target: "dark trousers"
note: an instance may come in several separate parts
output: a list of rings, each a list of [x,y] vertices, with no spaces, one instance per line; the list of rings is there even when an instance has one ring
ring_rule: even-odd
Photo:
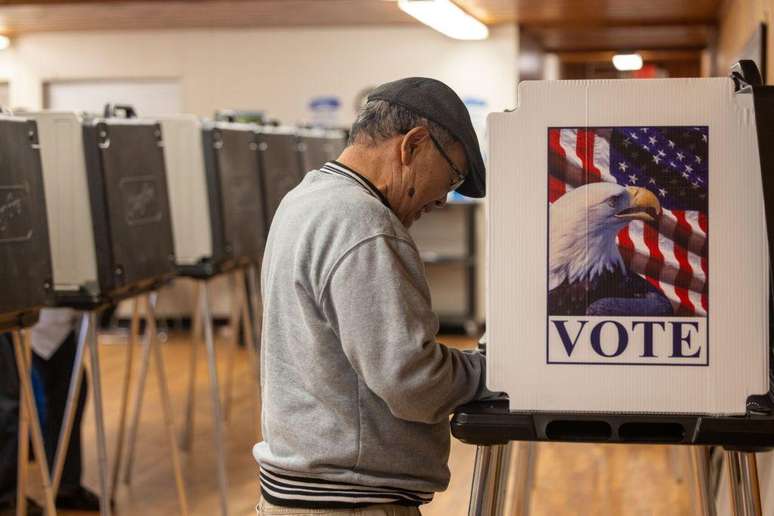
[[[19,385],[12,341],[9,334],[0,334],[0,505],[15,498],[17,474]],[[65,406],[77,343],[74,332],[71,332],[59,348],[49,360],[42,359],[33,353],[33,366],[35,373],[41,381],[44,395],[43,405],[39,410],[44,420],[42,429],[49,467],[53,467],[54,456],[64,415]],[[80,426],[86,398],[88,386],[84,375],[59,491],[64,493],[79,486],[82,468]]]
[[[70,332],[58,350],[47,361],[33,353],[32,365],[42,384],[45,403],[44,411],[45,417],[42,428],[49,467],[53,467],[54,457],[63,421],[68,391],[77,345],[76,332]],[[87,375],[83,374],[79,398],[59,490],[64,493],[80,486],[82,469],[81,438],[80,426],[88,390]]]
[[[15,360],[13,344],[9,333],[0,333],[0,505],[8,504],[15,499],[16,493],[18,438],[18,422],[19,390],[18,375]]]

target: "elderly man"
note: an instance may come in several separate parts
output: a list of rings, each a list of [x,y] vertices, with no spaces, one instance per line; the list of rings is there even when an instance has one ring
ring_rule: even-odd
[[[301,184],[283,198],[269,233],[262,269],[262,291],[264,304],[262,344],[263,441],[252,450],[259,464],[262,496],[258,514],[334,514],[411,515],[448,485],[449,415],[455,407],[484,394],[485,357],[448,348],[435,341],[439,321],[433,312],[424,267],[408,227],[424,213],[443,205],[451,189],[476,198],[484,195],[484,165],[468,112],[459,97],[444,83],[427,78],[409,78],[385,84],[373,91],[352,128],[349,145],[338,159],[308,173]]]

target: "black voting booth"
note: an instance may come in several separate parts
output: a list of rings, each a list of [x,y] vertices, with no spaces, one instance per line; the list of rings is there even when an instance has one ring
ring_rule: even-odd
[[[0,297],[0,331],[13,331],[13,343],[16,366],[19,378],[18,457],[17,500],[26,505],[27,467],[30,441],[38,460],[42,479],[46,510],[51,514],[54,510],[54,496],[30,375],[31,360],[29,331],[20,336],[19,330],[31,326],[37,321],[40,309],[51,301],[52,287],[52,266],[37,125],[33,120],[0,114],[0,283],[4,287]]]
[[[346,132],[342,130],[326,129],[303,129],[298,131],[298,146],[299,160],[302,176],[310,170],[317,169],[328,161],[335,160],[346,147],[347,137]]]
[[[289,130],[262,128],[258,134],[260,154],[260,168],[263,181],[265,205],[265,221],[267,230],[283,197],[302,180],[299,164],[298,145],[295,132]]]
[[[262,201],[263,195],[259,172],[259,145],[254,126],[250,124],[216,123],[203,128],[203,142],[211,218],[214,261],[217,265],[214,270],[224,270],[253,263],[261,257],[265,241],[265,215]]]
[[[761,507],[755,453],[774,449],[774,300],[774,288],[769,295],[770,389],[767,394],[750,396],[747,401],[747,413],[743,416],[678,415],[523,412],[510,412],[507,397],[472,403],[459,407],[451,419],[452,435],[463,442],[477,446],[476,461],[468,515],[493,515],[502,513],[510,458],[510,442],[559,442],[694,445],[693,464],[704,514],[715,514],[714,502],[709,493],[709,461],[706,446],[718,446],[726,450],[729,465],[733,515],[760,515]],[[732,70],[737,95],[753,95],[771,265],[770,270],[774,269],[774,172],[774,87],[763,85],[757,68],[752,61],[741,61]],[[527,484],[532,473],[520,472],[520,478]],[[529,463],[534,452],[527,451],[523,457]],[[527,487],[517,487],[528,501]],[[533,468],[531,464],[518,468]],[[485,344],[479,348],[485,352]]]
[[[161,129],[157,123],[140,123],[130,120],[109,118],[95,120],[83,126],[85,159],[89,183],[90,201],[93,219],[98,279],[102,296],[113,301],[134,295],[155,288],[159,283],[171,278],[175,274],[173,240],[163,154]]]
[[[0,299],[0,329],[21,328],[34,324],[37,319],[39,309],[50,302],[52,291],[52,269],[39,146],[37,128],[34,121],[10,116],[0,116],[0,224],[0,284],[4,286]]]

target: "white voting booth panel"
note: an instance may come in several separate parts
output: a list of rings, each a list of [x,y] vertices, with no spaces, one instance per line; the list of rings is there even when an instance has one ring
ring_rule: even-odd
[[[757,136],[751,95],[735,95],[731,79],[700,79],[524,82],[519,86],[517,110],[489,116],[490,160],[488,187],[488,387],[508,393],[512,411],[743,414],[748,396],[768,391],[768,253]]]
[[[206,175],[202,142],[202,125],[194,115],[159,117],[164,140],[164,153],[167,175],[177,264],[194,265],[213,256],[212,233]]]
[[[82,287],[93,294],[98,294],[97,265],[86,169],[83,147],[82,117],[74,112],[40,112],[27,115],[37,122],[39,134],[52,258],[55,291],[78,292]]]

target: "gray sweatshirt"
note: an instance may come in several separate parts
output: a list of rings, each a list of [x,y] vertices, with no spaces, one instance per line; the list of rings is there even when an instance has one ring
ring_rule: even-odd
[[[335,485],[374,486],[429,493],[446,489],[449,479],[448,460],[450,441],[448,418],[453,409],[484,392],[485,363],[483,355],[459,352],[435,341],[439,321],[432,309],[424,267],[410,234],[367,180],[333,161],[319,170],[309,172],[301,183],[283,199],[272,222],[262,266],[263,325],[261,342],[262,430],[264,441],[254,445],[253,453],[263,472],[268,471],[278,480],[294,480],[297,476],[328,481]]]

